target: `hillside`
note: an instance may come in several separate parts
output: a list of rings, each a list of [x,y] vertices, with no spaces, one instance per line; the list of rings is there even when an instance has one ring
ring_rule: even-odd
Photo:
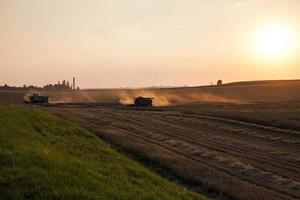
[[[109,147],[97,137],[86,130],[46,112],[35,109],[16,106],[0,106],[0,170],[1,174],[0,179],[0,199],[118,199],[205,199],[199,195],[186,190],[167,181],[145,168],[136,162],[125,157]]]
[[[141,89],[106,89],[84,90],[74,92],[47,92],[43,93],[50,96],[51,103],[72,103],[85,102],[116,103],[129,104],[133,102],[133,98],[139,96],[147,96],[154,97],[154,105],[159,106],[168,106],[199,103],[233,103],[242,104],[246,103],[277,102],[300,101],[300,80],[289,80],[283,81],[277,80],[279,81],[255,81],[231,83],[218,86],[210,86],[188,87],[177,88]]]
[[[128,104],[133,103],[133,98],[139,96],[149,96],[155,98],[154,105],[159,106],[169,106],[200,103],[233,103],[237,104],[254,103],[298,102],[300,101],[300,80],[275,80],[273,81],[253,81],[235,82],[222,85],[190,87],[172,88],[160,88],[152,89],[148,88],[140,89],[98,89],[74,91],[40,91],[39,93],[49,96],[51,103],[111,103],[115,104],[117,103]],[[23,102],[23,97],[33,92],[21,91],[4,91],[0,91],[0,103],[19,103]]]

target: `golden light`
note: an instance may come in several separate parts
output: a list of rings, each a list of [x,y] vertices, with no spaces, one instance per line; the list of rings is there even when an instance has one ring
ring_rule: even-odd
[[[270,60],[280,60],[285,59],[290,56],[293,52],[295,45],[296,41],[295,34],[292,28],[288,26],[284,25],[280,25],[278,24],[276,25],[271,25],[263,27],[255,36],[255,39],[254,44],[259,57]]]

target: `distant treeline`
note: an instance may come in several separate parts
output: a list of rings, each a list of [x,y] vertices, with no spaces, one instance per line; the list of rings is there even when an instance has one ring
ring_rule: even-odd
[[[10,86],[7,84],[2,85],[4,86],[0,86],[0,90],[61,90],[63,91],[68,90],[72,90],[72,85],[70,85],[69,81],[62,80],[61,84],[59,80],[57,84],[48,84],[42,87],[30,85],[29,86],[25,85],[21,86],[23,87],[14,86]],[[79,90],[79,87],[76,88]]]

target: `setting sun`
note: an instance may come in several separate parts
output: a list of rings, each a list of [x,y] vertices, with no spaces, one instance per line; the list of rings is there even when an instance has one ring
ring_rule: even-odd
[[[264,59],[273,60],[277,60],[284,59],[291,55],[293,53],[295,41],[295,35],[291,27],[289,27],[285,25],[281,25],[277,24],[279,25],[271,25],[263,27],[255,36],[255,40],[254,44],[258,54]]]

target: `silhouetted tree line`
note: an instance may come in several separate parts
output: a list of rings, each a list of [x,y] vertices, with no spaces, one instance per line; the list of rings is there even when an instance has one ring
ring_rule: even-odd
[[[68,90],[72,90],[72,85],[70,85],[69,81],[62,80],[61,84],[59,80],[57,84],[48,84],[42,87],[41,87],[30,85],[29,86],[23,85],[23,87],[11,86],[7,85],[9,84],[5,84],[2,86],[0,86],[0,90],[64,90],[62,91]],[[79,87],[76,88],[79,89]]]
[[[2,85],[4,86],[0,86],[0,90],[27,90],[34,89],[38,89],[39,90],[44,88],[36,86],[31,85],[29,86],[23,85],[23,87],[14,86],[10,86],[7,84]]]

